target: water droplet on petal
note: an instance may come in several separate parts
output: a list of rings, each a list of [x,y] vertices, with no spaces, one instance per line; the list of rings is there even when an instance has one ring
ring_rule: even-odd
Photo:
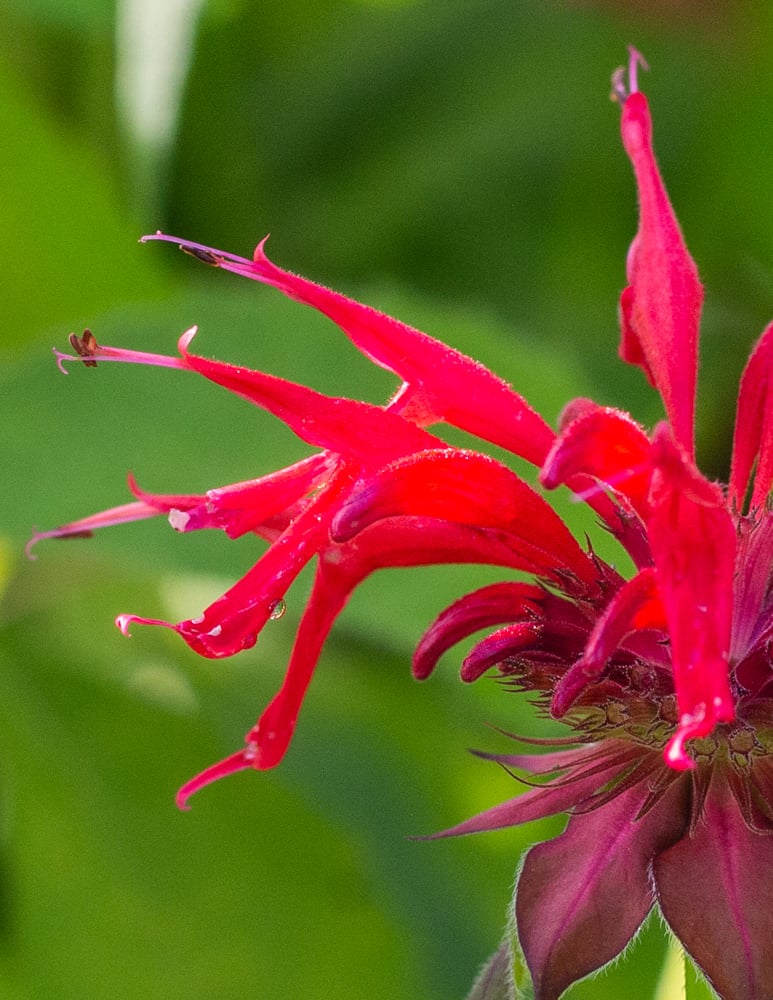
[[[268,615],[270,620],[278,620],[283,617],[287,609],[286,602],[281,598],[271,602],[268,609]]]

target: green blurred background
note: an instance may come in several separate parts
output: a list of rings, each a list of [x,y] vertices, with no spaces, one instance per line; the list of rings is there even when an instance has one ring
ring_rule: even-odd
[[[126,470],[152,491],[193,492],[267,472],[305,453],[290,433],[223,390],[174,372],[107,365],[59,374],[49,349],[89,325],[100,342],[173,354],[178,333],[197,321],[200,352],[285,375],[327,391],[382,402],[395,383],[360,357],[331,325],[273,292],[204,268],[165,245],[138,246],[137,236],[161,228],[244,255],[269,231],[276,262],[371,302],[477,356],[517,386],[552,422],[567,399],[582,394],[625,407],[649,425],[661,414],[641,375],[616,362],[616,300],[635,223],[635,195],[607,83],[631,41],[646,54],[660,163],[707,288],[699,410],[701,463],[712,475],[725,476],[736,384],[748,348],[773,313],[773,200],[770,196],[773,7],[716,0],[645,2],[302,0],[5,0],[0,9],[0,330],[4,487],[0,493],[0,997],[13,999],[190,998],[449,1000],[462,997],[503,930],[516,863],[525,846],[560,829],[560,821],[454,842],[410,842],[516,793],[511,778],[465,753],[465,747],[504,748],[486,722],[525,734],[547,732],[528,705],[486,678],[469,690],[458,683],[456,651],[424,686],[412,683],[407,664],[421,631],[452,598],[502,574],[469,568],[388,572],[369,581],[347,609],[325,653],[288,758],[275,773],[244,773],[198,795],[189,814],[176,812],[173,793],[190,775],[237,748],[282,676],[308,577],[290,594],[288,615],[268,627],[255,649],[227,662],[202,662],[169,632],[138,628],[128,641],[111,624],[118,612],[189,618],[253,563],[261,549],[257,541],[175,535],[163,520],[116,528],[88,542],[41,543],[32,562],[22,552],[30,533],[127,500]],[[651,997],[658,979],[666,937],[653,919],[624,962],[572,998]]]

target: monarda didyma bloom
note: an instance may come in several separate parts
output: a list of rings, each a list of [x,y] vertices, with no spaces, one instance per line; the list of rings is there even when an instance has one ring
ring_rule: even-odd
[[[329,316],[369,359],[397,374],[403,383],[385,407],[327,396],[276,377],[200,357],[190,351],[195,328],[181,337],[177,357],[99,346],[91,333],[70,339],[77,356],[59,354],[60,360],[136,362],[196,372],[272,412],[317,451],[272,475],[194,495],[150,495],[130,481],[135,501],[35,537],[64,537],[164,513],[178,532],[220,527],[231,539],[253,531],[270,543],[259,563],[197,618],[172,624],[125,614],[116,622],[124,633],[135,623],[168,626],[203,657],[226,657],[253,645],[267,620],[281,613],[286,591],[305,564],[316,559],[316,574],[283,685],[237,752],[190,781],[178,794],[181,807],[204,784],[238,770],[276,766],[290,742],[303,697],[331,625],[354,588],[376,568],[437,563],[483,563],[531,573],[534,582],[497,582],[462,598],[437,618],[415,651],[413,673],[427,678],[441,654],[465,636],[495,627],[464,659],[461,678],[471,682],[493,667],[508,687],[525,692],[572,729],[566,740],[541,741],[541,752],[492,756],[511,770],[525,772],[529,791],[447,831],[451,835],[495,829],[562,812],[571,814],[563,834],[528,851],[517,883],[514,920],[538,1000],[550,1000],[622,952],[656,902],[671,929],[723,998],[753,1000],[773,997],[773,520],[769,499],[773,478],[773,324],[761,335],[741,380],[729,485],[710,483],[694,464],[694,408],[702,289],[654,160],[647,100],[636,88],[637,55],[614,79],[614,94],[622,106],[622,138],[639,187],[640,223],[627,263],[629,285],[621,296],[622,358],[641,367],[662,398],[666,417],[649,435],[627,413],[582,399],[567,405],[557,433],[512,389],[475,361],[410,327],[270,263],[261,243],[251,260],[158,234],[207,264],[268,284]],[[630,555],[637,571],[629,581],[577,541],[541,495],[501,463],[479,452],[450,447],[426,429],[439,421],[454,425],[534,463],[544,488],[566,484],[587,503]]]

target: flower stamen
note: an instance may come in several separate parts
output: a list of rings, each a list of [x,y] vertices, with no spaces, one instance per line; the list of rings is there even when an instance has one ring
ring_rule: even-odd
[[[611,77],[611,83],[612,89],[610,95],[612,101],[622,104],[634,93],[638,92],[638,66],[648,71],[650,67],[641,53],[634,47],[629,45],[629,62],[627,67],[623,66],[616,68]]]
[[[87,328],[81,337],[72,332],[69,336],[69,342],[78,355],[83,359],[84,366],[89,367],[96,367],[97,363],[94,357],[98,349],[98,345],[96,339],[91,330]]]

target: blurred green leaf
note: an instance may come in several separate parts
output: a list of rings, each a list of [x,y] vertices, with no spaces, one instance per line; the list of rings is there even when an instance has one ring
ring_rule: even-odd
[[[116,0],[67,0],[66,4],[58,0],[6,0],[6,6],[9,12],[13,12],[18,16],[39,21],[45,25],[64,26],[82,31],[101,31],[109,29],[113,21]]]
[[[5,814],[14,818],[5,835],[2,865],[8,887],[5,938],[0,927],[0,984],[20,970],[20,996],[102,996],[99,984],[121,982],[124,996],[161,997],[180,979],[191,998],[236,994],[257,981],[274,983],[272,996],[461,996],[503,919],[512,866],[536,831],[556,832],[554,823],[474,841],[415,843],[406,834],[427,833],[519,790],[499,770],[465,756],[464,747],[485,738],[481,705],[451,676],[420,687],[409,680],[407,659],[374,644],[369,634],[346,630],[326,653],[288,760],[274,773],[241,775],[198,796],[189,815],[173,809],[173,790],[192,773],[232,751],[278,685],[294,630],[292,610],[251,652],[226,664],[202,661],[166,632],[139,629],[130,641],[113,629],[112,618],[128,606],[165,601],[148,572],[129,572],[122,564],[63,549],[36,564],[19,563],[0,609],[0,656],[4,680],[0,732]],[[505,699],[498,722],[511,721],[521,699]],[[348,959],[342,974],[342,940]]]
[[[3,283],[5,321],[0,339],[0,351],[23,347],[57,323],[83,324],[117,301],[153,300],[166,288],[163,270],[155,268],[135,242],[140,233],[121,204],[120,194],[104,162],[75,138],[64,134],[28,100],[16,79],[0,72],[0,116],[5,130],[0,148],[0,199],[3,205],[3,229],[0,241],[0,270],[14,279]]]

